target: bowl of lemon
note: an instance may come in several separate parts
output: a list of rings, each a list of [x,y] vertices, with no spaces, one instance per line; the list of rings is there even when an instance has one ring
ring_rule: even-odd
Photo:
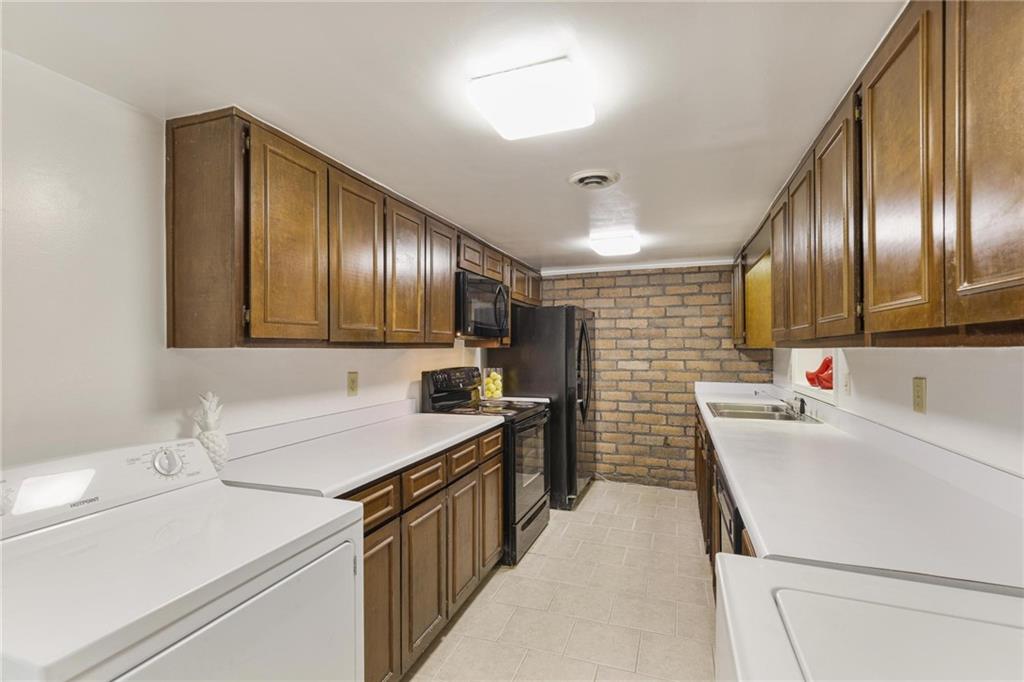
[[[503,395],[503,368],[485,368],[483,372],[483,378],[482,395],[483,399],[488,400],[501,399]]]

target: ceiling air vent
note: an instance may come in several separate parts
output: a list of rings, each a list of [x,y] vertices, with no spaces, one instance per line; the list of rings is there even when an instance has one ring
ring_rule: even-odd
[[[609,170],[598,169],[594,170],[587,170],[578,172],[569,177],[569,183],[584,189],[602,189],[610,186],[616,183],[620,178],[619,174]]]

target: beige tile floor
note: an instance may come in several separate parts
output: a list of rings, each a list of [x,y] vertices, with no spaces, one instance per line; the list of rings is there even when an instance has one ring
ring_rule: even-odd
[[[464,608],[408,677],[418,680],[704,680],[713,678],[714,613],[708,560],[704,555],[695,492],[600,481],[596,481],[575,512],[552,511],[550,525],[516,568],[499,567]]]

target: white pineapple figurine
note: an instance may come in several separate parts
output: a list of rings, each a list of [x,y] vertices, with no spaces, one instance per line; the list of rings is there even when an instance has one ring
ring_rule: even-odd
[[[223,406],[218,396],[211,392],[207,392],[199,396],[202,407],[192,415],[200,431],[197,438],[207,452],[217,472],[222,470],[227,460],[228,448],[228,441],[225,433],[219,430],[221,410]]]

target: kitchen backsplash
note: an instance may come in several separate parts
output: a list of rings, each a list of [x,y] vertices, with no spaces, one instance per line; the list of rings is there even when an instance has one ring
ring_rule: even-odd
[[[1019,476],[1024,476],[1024,414],[1020,411],[1024,400],[1024,348],[847,348],[834,351],[836,366],[831,402],[840,409]],[[774,382],[785,387],[806,368],[790,366],[801,356],[798,351],[777,348],[774,352]],[[913,411],[912,382],[914,377],[925,377],[927,389],[924,414]],[[813,355],[806,359],[814,365]]]
[[[595,368],[598,473],[610,479],[683,488],[693,488],[693,441],[695,418],[694,381],[769,382],[772,376],[771,350],[742,351],[734,348],[731,339],[731,268],[727,266],[656,269],[552,276],[543,278],[544,305],[580,305],[596,312]]]

